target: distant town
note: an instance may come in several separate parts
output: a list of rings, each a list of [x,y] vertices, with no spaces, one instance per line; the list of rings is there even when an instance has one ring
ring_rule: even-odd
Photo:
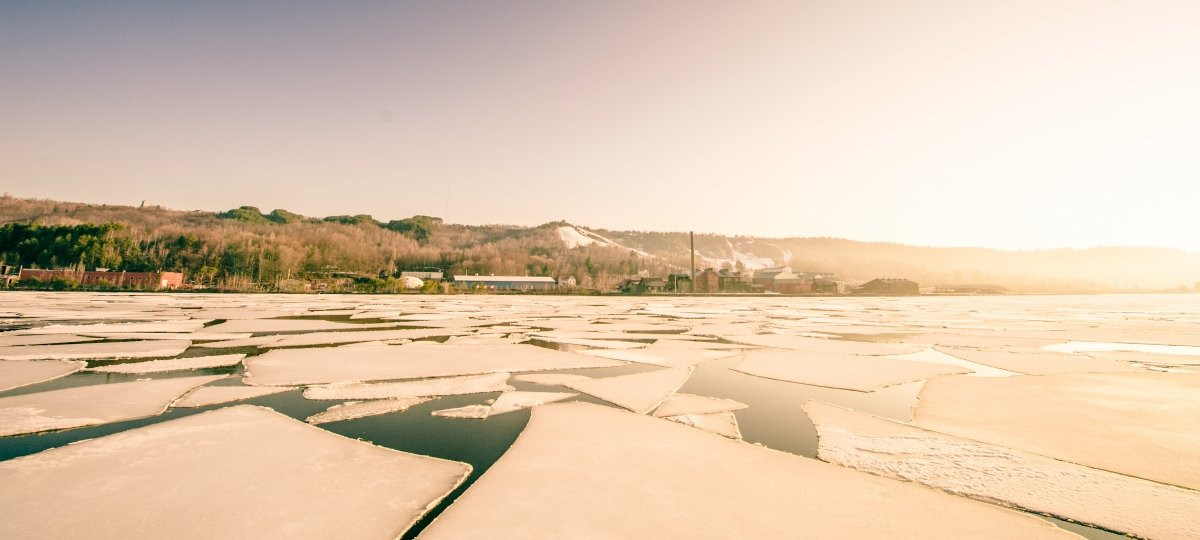
[[[665,276],[653,276],[646,273],[627,277],[610,290],[580,287],[573,277],[555,278],[543,276],[449,275],[437,270],[411,270],[388,276],[338,275],[317,278],[281,280],[273,286],[263,288],[264,292],[302,293],[309,292],[420,292],[433,293],[476,292],[605,293],[632,295],[723,294],[836,295],[873,295],[900,296],[922,294],[918,283],[905,278],[879,278],[863,283],[848,282],[831,273],[797,272],[787,266],[748,271],[706,268],[695,273],[672,273]],[[205,286],[187,280],[182,272],[153,271],[145,272],[115,271],[103,268],[89,270],[24,268],[0,264],[0,284],[7,288],[66,290],[210,290]],[[974,289],[967,290],[947,289],[931,291],[943,293],[963,292],[984,293],[997,291]],[[363,283],[374,286],[364,288]]]

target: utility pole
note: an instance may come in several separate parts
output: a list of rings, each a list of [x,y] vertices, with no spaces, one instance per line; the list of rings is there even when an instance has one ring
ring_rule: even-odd
[[[695,254],[694,231],[689,231],[690,247],[691,258],[690,273],[691,278],[689,282],[690,284],[690,292],[695,293],[695,278],[696,274],[695,269]]]

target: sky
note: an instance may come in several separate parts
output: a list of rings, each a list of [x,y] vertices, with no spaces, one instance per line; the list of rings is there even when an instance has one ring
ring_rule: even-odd
[[[923,245],[1036,249],[1106,245],[1156,246],[1200,250],[1200,3],[1157,1],[674,1],[128,2],[0,2],[0,190],[21,197],[212,210],[248,205],[315,216],[368,213],[383,221],[426,213],[457,223],[534,225],[557,220],[604,229],[708,232],[779,237],[822,236]]]

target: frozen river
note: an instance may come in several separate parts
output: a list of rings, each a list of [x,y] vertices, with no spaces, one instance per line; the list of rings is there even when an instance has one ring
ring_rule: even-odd
[[[124,294],[3,292],[0,296],[0,527],[0,538],[90,537],[542,537],[794,537],[797,532],[839,537],[966,536],[975,537],[1050,536],[1200,538],[1200,295],[1026,296],[871,298],[260,295]]]

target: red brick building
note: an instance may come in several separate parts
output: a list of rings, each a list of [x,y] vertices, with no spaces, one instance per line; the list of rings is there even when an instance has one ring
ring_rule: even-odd
[[[20,269],[20,280],[34,279],[41,281],[49,281],[60,279],[77,282],[82,285],[91,286],[106,284],[120,287],[148,289],[173,288],[183,287],[183,274],[178,272],[148,272],[86,271],[82,272],[69,270]]]

